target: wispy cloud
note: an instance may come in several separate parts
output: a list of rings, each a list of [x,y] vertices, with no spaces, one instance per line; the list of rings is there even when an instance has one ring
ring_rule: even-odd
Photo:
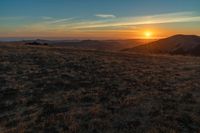
[[[67,18],[54,20],[48,21],[46,21],[46,23],[51,24],[55,24],[65,22],[70,21],[76,18],[73,17],[71,18]]]
[[[200,22],[200,15],[198,15],[194,12],[175,12],[177,13],[172,13],[160,14],[148,16],[129,17],[114,18],[114,19],[106,21],[94,21],[94,24],[93,21],[89,21],[84,23],[73,23],[73,26],[71,27],[79,29],[90,28],[110,27],[127,26],[148,25],[146,24],[161,24],[170,23],[187,22]]]
[[[94,16],[98,17],[103,18],[116,18],[116,16],[112,14],[97,14]]]
[[[151,15],[146,16],[128,17],[117,17],[110,19],[92,19],[74,18],[63,18],[57,19],[49,17],[45,18],[39,18],[42,20],[39,22],[34,22],[31,24],[24,25],[17,27],[8,33],[12,32],[17,34],[21,33],[28,34],[34,34],[38,35],[38,33],[47,35],[49,34],[56,35],[54,34],[62,35],[80,33],[85,33],[83,34],[89,33],[93,33],[97,34],[98,32],[103,34],[104,33],[130,32],[128,31],[133,32],[138,31],[141,25],[156,24],[180,23],[185,22],[200,22],[200,14],[195,12],[176,12],[172,13],[168,13]],[[7,18],[0,18],[0,20],[3,19],[21,19],[17,17],[13,17]],[[4,31],[1,33],[5,33],[5,29]]]

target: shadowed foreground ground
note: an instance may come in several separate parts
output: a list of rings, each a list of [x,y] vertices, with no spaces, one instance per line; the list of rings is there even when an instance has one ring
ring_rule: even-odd
[[[28,132],[43,132],[52,133],[56,132],[83,133],[124,133],[128,132],[133,133],[180,133],[196,133],[200,132],[200,58],[194,57],[172,56],[154,56],[133,54],[121,53],[115,53],[80,50],[73,50],[62,48],[57,48],[45,46],[41,47],[31,46],[7,46],[0,44],[0,131],[4,133]]]

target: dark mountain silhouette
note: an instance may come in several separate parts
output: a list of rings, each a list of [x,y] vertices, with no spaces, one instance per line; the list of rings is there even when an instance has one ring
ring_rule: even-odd
[[[34,40],[28,40],[13,42],[9,42],[16,44],[14,43],[33,45],[38,45],[47,44],[53,46],[57,46],[73,48],[84,49],[100,50],[113,51],[121,51],[121,50],[130,48],[145,44],[146,40],[142,39],[136,39],[118,40],[45,40],[38,39]],[[149,39],[148,41],[151,42],[156,40]]]
[[[124,49],[130,48],[145,44],[145,41],[142,39],[129,39],[125,40],[86,40],[71,42],[58,42],[54,44],[57,45],[76,48],[87,49],[99,50],[114,51],[120,51]],[[148,40],[152,42],[154,40]]]
[[[57,46],[70,48],[81,49],[97,50],[104,51],[120,51],[124,49],[127,49],[135,47],[140,45],[144,45],[147,41],[150,42],[156,41],[153,39],[146,40],[144,39],[133,39],[115,40],[50,40],[36,39],[34,40],[29,40],[15,41],[1,42],[5,44],[5,43],[21,45],[42,45]]]
[[[131,46],[127,46],[122,43],[118,41],[108,41],[92,40],[82,40],[84,41],[74,42],[61,42],[56,44],[56,45],[60,45],[70,47],[76,48],[87,49],[102,50],[120,50],[124,48],[130,48],[136,46],[138,46],[138,43],[136,42],[132,43]]]
[[[129,49],[123,50],[126,51],[132,52],[157,53],[161,53],[174,54],[189,55],[200,56],[200,37],[195,35],[176,35],[163,39],[159,39],[161,40],[156,41],[143,45],[139,46]]]
[[[24,44],[29,45],[48,45],[48,43],[42,43],[35,41],[34,42],[26,43]]]

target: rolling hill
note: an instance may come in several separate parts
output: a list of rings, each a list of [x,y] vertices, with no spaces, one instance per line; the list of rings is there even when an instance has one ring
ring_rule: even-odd
[[[12,44],[16,45],[14,44],[22,45],[27,44],[29,45],[37,43],[39,46],[39,44],[43,45],[46,44],[52,46],[57,46],[69,48],[84,49],[96,50],[105,51],[120,51],[124,49],[128,49],[134,47],[145,44],[146,40],[142,39],[134,39],[116,40],[49,40],[35,39],[37,40],[33,40],[15,41],[7,42],[6,43]],[[149,38],[148,42],[151,42],[156,40],[150,39]],[[6,44],[3,42],[2,43]]]
[[[123,51],[133,52],[150,53],[157,53],[174,54],[189,55],[200,56],[200,37],[195,35],[176,35],[163,39],[159,39],[161,40],[155,41],[144,45],[138,46],[130,49],[126,49]]]
[[[125,40],[86,40],[71,42],[63,42],[55,43],[56,46],[61,45],[67,47],[71,47],[81,49],[79,48],[84,49],[101,50],[106,51],[118,51],[126,48],[130,48],[145,44],[145,43],[144,39],[129,39]],[[152,41],[154,40],[150,40],[148,41]]]

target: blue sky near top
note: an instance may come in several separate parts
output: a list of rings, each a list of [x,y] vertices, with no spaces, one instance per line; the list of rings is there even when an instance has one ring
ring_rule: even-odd
[[[116,35],[129,37],[134,36],[140,36],[139,34],[142,30],[149,29],[158,31],[163,30],[167,32],[161,36],[165,36],[176,33],[200,34],[198,30],[200,27],[200,0],[0,0],[0,27],[3,31],[0,31],[0,37],[18,36],[23,37],[27,36],[31,37],[32,36],[67,37],[67,36],[76,38],[81,37],[100,37],[109,36],[111,37]]]

